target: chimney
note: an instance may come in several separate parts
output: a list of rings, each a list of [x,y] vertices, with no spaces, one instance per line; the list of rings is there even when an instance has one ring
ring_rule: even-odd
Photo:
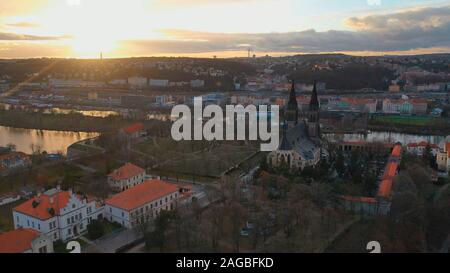
[[[53,204],[54,202],[54,197],[52,196],[50,196],[49,199],[50,204]]]

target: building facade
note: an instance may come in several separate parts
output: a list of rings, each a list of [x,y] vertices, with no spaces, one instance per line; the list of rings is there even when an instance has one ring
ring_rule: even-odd
[[[105,216],[109,221],[118,223],[127,228],[135,228],[141,223],[147,222],[155,218],[163,210],[169,211],[175,209],[177,205],[177,201],[180,196],[180,191],[179,187],[173,184],[159,180],[148,180],[132,188],[115,195],[105,201]]]
[[[146,174],[145,170],[131,163],[128,163],[108,174],[107,179],[108,183],[113,190],[118,192],[126,190],[144,182],[146,178]]]
[[[269,153],[267,160],[269,167],[274,168],[282,166],[286,166],[290,169],[295,171],[302,170],[306,167],[314,167],[319,163],[321,156],[320,137],[319,114],[319,104],[317,96],[317,89],[313,87],[313,91],[309,109],[306,113],[306,119],[299,121],[297,98],[295,94],[295,85],[293,83],[286,111],[282,137],[280,144],[277,150]]]
[[[86,231],[87,225],[93,220],[103,217],[103,206],[95,200],[76,194],[71,191],[62,191],[57,188],[48,191],[33,198],[21,204],[13,209],[14,229],[25,228],[30,228],[46,236],[54,241],[59,240],[66,241],[77,237]]]
[[[32,229],[20,228],[15,230],[0,234],[0,253],[53,253],[53,241],[49,238]]]

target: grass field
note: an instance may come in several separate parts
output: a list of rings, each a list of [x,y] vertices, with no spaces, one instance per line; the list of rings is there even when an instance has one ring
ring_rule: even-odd
[[[386,115],[384,116],[374,116],[372,121],[379,124],[397,125],[420,126],[437,126],[450,125],[450,121],[446,119],[440,118],[431,117],[423,116],[410,116],[390,115]]]
[[[6,205],[0,206],[0,230],[6,231],[15,229],[14,228],[14,226],[12,212],[13,208],[25,201],[23,200],[19,200],[17,201]]]
[[[169,171],[173,173],[198,175],[201,176],[218,176],[231,167],[234,166],[257,151],[257,147],[249,144],[234,142],[229,142],[215,143],[203,141],[184,141],[178,142],[168,139],[154,138],[142,143],[138,144],[136,148],[141,152],[155,159],[159,164],[158,168],[162,171]]]

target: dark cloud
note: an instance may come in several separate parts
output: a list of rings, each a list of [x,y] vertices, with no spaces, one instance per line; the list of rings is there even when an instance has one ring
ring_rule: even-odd
[[[435,8],[425,8],[395,13],[354,18],[347,19],[347,25],[354,30],[349,31],[333,30],[322,32],[311,30],[284,33],[236,34],[197,32],[181,30],[164,30],[163,32],[175,39],[172,40],[148,41],[128,41],[126,45],[137,50],[146,49],[150,52],[191,53],[234,50],[241,50],[249,46],[258,51],[271,52],[312,52],[357,51],[373,51],[377,52],[402,51],[429,48],[450,47],[450,6]]]

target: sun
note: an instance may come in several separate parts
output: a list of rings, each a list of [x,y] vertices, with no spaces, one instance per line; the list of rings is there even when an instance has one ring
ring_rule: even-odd
[[[69,43],[70,46],[74,55],[80,58],[92,58],[99,57],[100,53],[107,54],[113,54],[118,48],[118,40],[114,38],[100,37],[93,35],[82,35],[73,38]]]

